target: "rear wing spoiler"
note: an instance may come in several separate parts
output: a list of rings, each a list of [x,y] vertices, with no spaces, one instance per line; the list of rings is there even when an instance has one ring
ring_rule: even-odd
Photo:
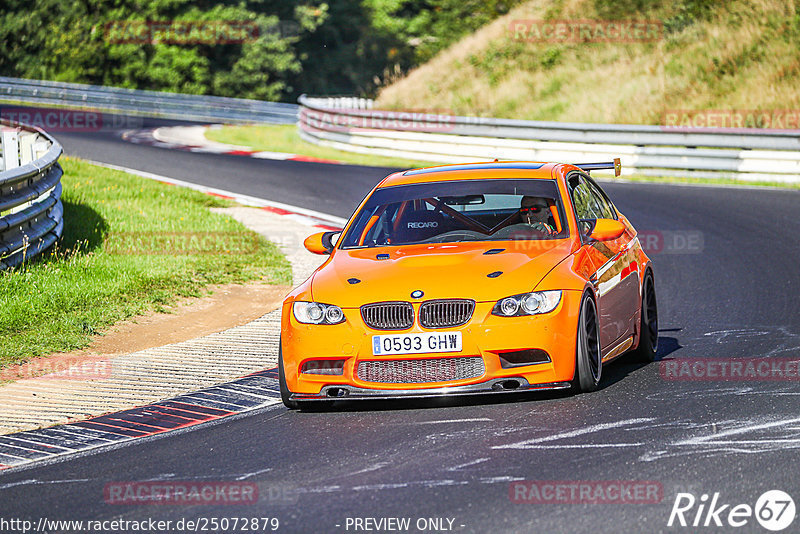
[[[589,173],[593,170],[613,169],[616,177],[620,176],[621,172],[621,165],[620,158],[615,158],[612,162],[590,163],[583,163],[573,164],[577,167]]]

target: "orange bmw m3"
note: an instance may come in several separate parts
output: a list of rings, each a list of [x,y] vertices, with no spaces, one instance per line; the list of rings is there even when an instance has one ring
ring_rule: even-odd
[[[639,359],[653,361],[657,349],[658,321],[653,269],[638,240],[636,231],[589,174],[590,170],[613,168],[619,173],[619,161],[609,163],[581,164],[506,162],[449,165],[397,172],[384,179],[365,197],[341,232],[324,232],[310,236],[304,244],[310,251],[331,256],[284,300],[278,368],[282,400],[291,409],[319,400],[401,398],[572,388],[579,393],[597,389],[605,363],[633,350]]]

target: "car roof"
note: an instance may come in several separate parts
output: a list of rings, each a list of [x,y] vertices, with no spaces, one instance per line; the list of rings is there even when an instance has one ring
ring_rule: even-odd
[[[437,166],[414,169],[398,172],[388,176],[380,183],[379,187],[446,181],[477,179],[554,179],[553,171],[554,167],[561,164],[554,163],[521,161],[509,161],[507,162],[498,162],[455,164]]]

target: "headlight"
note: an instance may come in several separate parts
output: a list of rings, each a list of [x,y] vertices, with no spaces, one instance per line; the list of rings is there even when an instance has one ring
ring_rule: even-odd
[[[308,324],[336,324],[344,322],[344,315],[342,309],[338,306],[313,302],[297,301],[293,303],[293,313],[296,320],[301,323]]]
[[[493,315],[506,316],[517,316],[543,314],[553,311],[558,305],[561,299],[562,291],[547,291],[526,293],[507,297],[497,302],[492,312]]]

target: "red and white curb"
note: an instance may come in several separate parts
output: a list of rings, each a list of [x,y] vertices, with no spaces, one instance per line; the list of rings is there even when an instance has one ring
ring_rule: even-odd
[[[192,359],[187,354],[203,359],[208,355],[214,358],[215,367],[229,369],[234,376],[246,375],[234,380],[175,395],[166,396],[168,400],[146,401],[137,407],[110,412],[87,419],[34,430],[28,430],[0,436],[0,471],[27,466],[41,461],[56,460],[64,456],[102,448],[121,446],[131,441],[177,431],[258,410],[280,405],[277,370],[274,366],[277,360],[277,342],[280,332],[280,307],[250,323],[207,336],[120,357],[114,360],[114,383],[93,382],[81,397],[81,402],[93,394],[107,394],[110,389],[131,380],[140,380],[148,374],[137,358],[146,358],[149,368],[174,369],[175,381],[182,383],[192,378],[178,372]],[[122,171],[167,184],[186,187],[209,194],[229,199],[279,215],[283,226],[292,227],[292,222],[325,229],[338,229],[344,225],[345,219],[306,209],[189,183],[159,175],[99,162],[91,162],[104,167]],[[248,369],[253,356],[257,358],[256,369],[270,368],[254,371]],[[305,277],[309,273],[295,274],[296,279]],[[251,359],[240,363],[243,355]],[[283,216],[292,219],[282,222]],[[297,267],[292,260],[293,272]]]
[[[76,453],[183,429],[216,420],[279,404],[280,397],[277,368],[271,368],[245,376],[236,380],[143,406],[42,429],[31,430],[0,436],[0,471],[29,464],[43,460],[49,460]]]
[[[218,143],[199,138],[195,135],[193,130],[199,128],[203,130],[215,125],[202,126],[158,128],[125,131],[122,135],[122,139],[131,143],[147,145],[161,148],[199,153],[207,153],[240,156],[263,159],[323,163],[328,164],[345,164],[344,162],[290,153],[251,150],[247,147],[240,147]],[[162,135],[165,130],[175,132],[184,129],[189,131],[189,135],[185,139],[179,134]]]
[[[308,209],[219,189],[200,185],[152,173],[122,166],[89,160],[86,160],[91,164],[132,174],[138,176],[158,181],[165,184],[189,188],[206,194],[234,201],[244,206],[255,207],[286,217],[305,226],[329,230],[339,230],[343,228],[347,221],[346,219]]]

